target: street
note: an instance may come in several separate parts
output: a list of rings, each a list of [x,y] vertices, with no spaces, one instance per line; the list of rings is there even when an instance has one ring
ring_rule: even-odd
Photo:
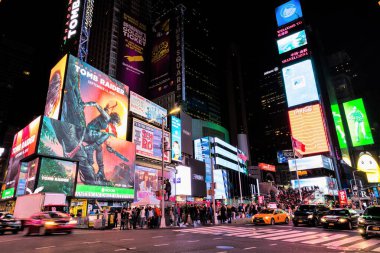
[[[313,252],[380,252],[380,238],[363,239],[358,235],[357,231],[337,230],[308,227],[294,227],[290,225],[258,226],[248,225],[223,225],[207,227],[185,228],[176,228],[145,230],[75,230],[72,235],[59,234],[47,236],[25,236],[21,233],[17,235],[6,234],[0,237],[0,246],[1,252],[91,252],[120,252],[124,251],[139,252],[239,252],[243,251],[250,252],[290,252],[294,253]]]

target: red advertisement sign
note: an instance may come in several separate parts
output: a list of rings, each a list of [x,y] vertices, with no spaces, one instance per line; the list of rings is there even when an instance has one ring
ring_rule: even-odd
[[[338,192],[339,198],[339,202],[341,207],[348,205],[347,197],[346,192],[345,190],[341,190]]]
[[[273,165],[268,164],[264,163],[258,163],[258,166],[260,170],[270,171],[272,172],[276,172],[276,167]]]

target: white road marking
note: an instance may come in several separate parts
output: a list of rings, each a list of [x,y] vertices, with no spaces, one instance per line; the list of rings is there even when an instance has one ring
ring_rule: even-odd
[[[186,234],[178,234],[175,236],[184,236]]]
[[[194,242],[199,242],[201,240],[193,240],[189,241],[186,241],[191,243]]]
[[[299,232],[301,233],[289,234],[281,236],[269,237],[264,239],[273,240],[278,240],[282,239],[295,238],[299,235],[305,236],[306,235],[310,235],[318,233],[316,232]]]
[[[163,246],[166,246],[170,244],[156,244],[158,245],[153,245],[157,247]]]
[[[278,244],[276,244],[271,244],[268,246],[274,246]]]
[[[257,247],[247,247],[249,248],[244,248],[243,250],[255,249]]]
[[[320,236],[327,236],[330,234],[326,233],[320,233],[318,234],[312,235],[304,237],[301,237],[288,239],[282,240],[285,242],[296,242],[303,241],[311,239],[314,239]]]
[[[337,247],[342,245],[351,243],[362,239],[362,237],[360,236],[353,236],[355,237],[351,237],[344,239],[333,242],[331,242],[323,245],[330,247]]]
[[[119,251],[126,251],[128,249],[124,248],[119,248],[121,249],[115,249],[114,251],[118,252]]]
[[[347,247],[347,250],[359,250],[367,248],[380,243],[380,241],[378,240],[367,240],[369,241],[364,241],[360,243],[358,243],[354,245]]]
[[[133,238],[129,238],[125,239],[119,239],[122,241],[127,241],[136,240]]]
[[[92,244],[99,243],[102,241],[95,241],[91,242],[84,242],[81,244]]]
[[[37,250],[45,249],[50,248],[54,248],[57,246],[47,246],[43,247],[35,248]]]
[[[334,234],[336,235],[324,236],[324,237],[309,241],[305,241],[301,243],[310,244],[317,244],[329,241],[335,240],[343,237],[347,237],[349,235],[343,234]]]
[[[213,238],[213,240],[219,240],[224,238],[221,237],[216,237],[218,238]]]
[[[164,236],[153,236],[155,237],[151,237],[154,238],[162,238]]]

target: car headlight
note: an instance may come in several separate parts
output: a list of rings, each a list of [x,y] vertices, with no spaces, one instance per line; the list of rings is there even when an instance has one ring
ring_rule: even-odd
[[[55,225],[57,224],[53,221],[48,221],[44,223],[46,224],[44,225],[50,226]]]
[[[358,223],[363,224],[365,224],[365,219],[361,217],[358,218]]]
[[[269,216],[265,216],[264,219],[270,219],[270,217]]]
[[[312,219],[313,217],[312,213],[310,216],[309,214],[307,218],[309,219]]]
[[[345,218],[340,218],[338,221],[338,222],[343,223],[347,222],[347,219]]]
[[[326,222],[327,221],[326,218],[322,217],[321,220],[321,222]]]

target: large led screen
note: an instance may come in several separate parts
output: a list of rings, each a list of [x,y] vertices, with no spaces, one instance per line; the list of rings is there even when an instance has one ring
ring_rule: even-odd
[[[188,162],[189,160],[189,165],[191,169],[191,183],[192,193],[191,195],[195,197],[206,197],[206,181],[205,183],[206,172],[205,163],[194,159],[189,157]]]
[[[171,116],[171,130],[172,152],[172,160],[176,161],[180,161],[182,160],[182,156],[181,147],[182,146],[181,139],[181,120],[178,118],[174,116]]]
[[[103,198],[128,199],[134,199],[134,186],[135,146],[133,143],[116,138],[111,133],[95,131],[90,128],[83,128],[72,124],[51,119],[44,117],[43,121],[38,149],[39,154],[53,157],[71,159],[74,161],[79,161],[78,170],[77,183],[75,197]]]
[[[61,107],[62,93],[64,80],[66,71],[67,55],[66,55],[52,68],[50,75],[48,91],[46,100],[45,109],[44,115],[50,118],[58,119]]]
[[[357,170],[365,172],[369,183],[379,183],[380,181],[380,169],[377,157],[376,158],[376,153],[372,154],[371,152],[367,151],[363,152],[360,152],[357,159]]]
[[[339,105],[335,104],[333,105],[331,105],[331,107],[334,123],[337,136],[340,148],[347,148],[347,144],[345,134],[342,118],[340,112]]]
[[[37,171],[39,163],[39,158],[36,158],[28,162],[23,162],[21,163],[19,175],[17,187],[16,196],[20,196],[26,194],[30,194],[34,192],[35,180],[36,171]]]
[[[299,63],[294,64],[283,68],[282,71],[285,84],[286,95],[288,104],[288,107],[299,105],[313,101],[318,101],[319,99],[313,70],[311,60],[306,60]]]
[[[156,122],[160,124],[162,123],[162,118],[167,115],[167,110],[162,107],[143,97],[136,93],[131,91],[130,94],[130,111],[149,120]],[[165,120],[165,125],[166,127],[167,123]]]
[[[276,18],[278,27],[288,23],[300,18],[303,16],[301,7],[300,2],[299,0],[292,0],[290,1],[285,3],[277,7],[275,11],[276,13]]]
[[[162,153],[161,149],[162,143],[162,129],[153,126],[143,122],[134,118],[133,120],[132,139],[133,143],[135,143],[136,147],[136,154],[142,156],[158,160],[162,160]],[[165,146],[164,159],[165,162],[171,162],[170,149],[170,133],[164,130],[164,142]]]
[[[203,137],[205,138],[202,138],[194,140],[194,155],[195,159],[202,161],[205,159],[210,157],[210,142],[208,137]]]
[[[75,125],[109,133],[120,139],[126,140],[129,99],[128,101],[129,87],[125,85],[77,58],[70,55],[68,61],[67,72],[65,80],[64,92],[61,116],[61,120]]]
[[[40,125],[41,117],[38,117],[32,121],[29,125],[18,132],[14,137],[10,156],[8,164],[8,169],[5,178],[5,189],[12,189],[13,193],[15,192],[16,182],[18,182],[18,178],[20,166],[20,161],[25,158],[34,154],[35,153],[38,136],[39,129]],[[10,190],[7,191],[10,192]]]
[[[303,155],[325,152],[329,152],[329,148],[326,131],[325,127],[322,113],[321,108],[319,104],[312,105],[303,107],[297,109],[289,110],[289,116],[291,131],[293,137],[301,142],[305,145],[305,152],[299,150],[297,151]]]
[[[177,171],[176,180],[175,190],[177,195],[182,195],[191,196],[192,194],[192,187],[191,172],[191,168],[189,167],[183,166],[181,165],[176,167]]]
[[[38,181],[37,188],[40,192],[48,192],[63,193],[67,196],[73,196],[74,192],[74,184],[76,173],[77,163],[75,162],[61,160],[48,158],[41,158],[41,163],[39,171]]]
[[[283,54],[284,53],[292,50],[298,48],[307,44],[307,40],[305,30],[303,30],[298,32],[278,40],[277,42],[279,54]]]
[[[156,191],[159,189],[158,184],[158,170],[141,166],[136,165],[135,170],[135,183],[136,201],[142,203],[142,202],[150,204],[160,203],[156,196]]]
[[[335,178],[325,177],[317,177],[313,178],[308,178],[300,179],[298,184],[298,180],[291,180],[292,185],[293,189],[298,189],[300,184],[300,187],[314,187],[312,188],[318,187],[316,191],[324,195],[337,195],[338,193],[338,189],[337,182]]]
[[[288,161],[289,167],[289,171],[304,170],[323,168],[331,170],[334,170],[331,158],[321,155],[316,155],[318,156],[303,157],[305,158],[297,159],[289,159]]]
[[[372,144],[374,143],[371,131],[366,112],[363,101],[361,98],[343,103],[345,113],[350,134],[353,147],[355,147]]]
[[[128,83],[130,89],[138,93],[142,93],[144,89],[146,72],[145,67],[145,50],[147,38],[146,33],[146,25],[123,12],[122,31],[120,49],[119,53],[120,57],[118,73],[118,80],[124,83]]]

